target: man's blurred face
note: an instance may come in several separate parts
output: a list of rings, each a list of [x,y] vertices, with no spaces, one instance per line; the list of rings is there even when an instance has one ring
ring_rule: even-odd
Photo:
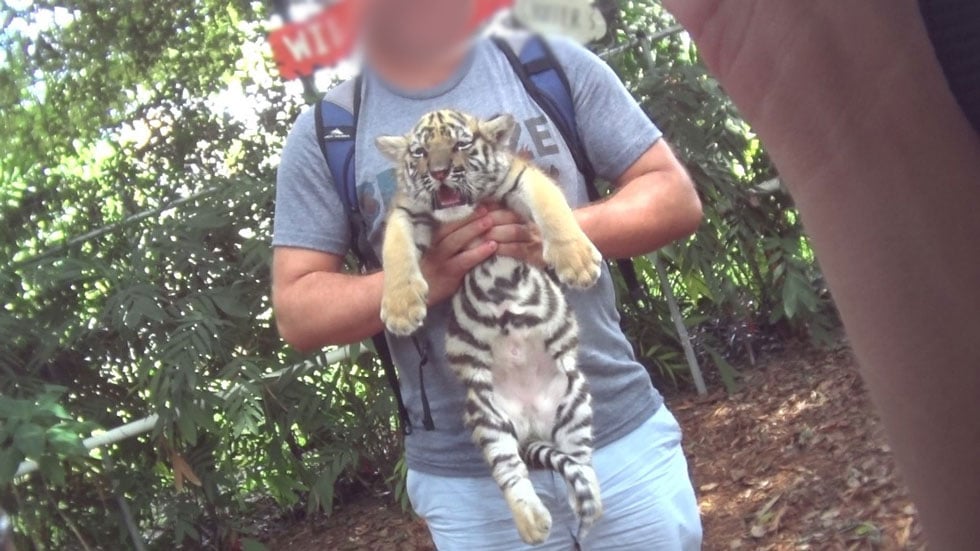
[[[365,0],[365,23],[370,43],[381,46],[389,53],[420,60],[445,54],[448,49],[459,44],[468,37],[467,25],[473,12],[474,0]]]

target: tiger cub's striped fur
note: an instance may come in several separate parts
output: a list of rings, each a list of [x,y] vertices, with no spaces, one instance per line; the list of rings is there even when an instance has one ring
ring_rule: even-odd
[[[495,256],[469,272],[453,299],[446,344],[448,362],[467,390],[464,418],[504,494],[524,542],[543,543],[550,531],[551,517],[528,479],[528,464],[555,470],[566,480],[570,503],[580,520],[580,536],[602,515],[598,481],[591,465],[592,445],[592,411],[587,382],[576,366],[578,324],[557,282],[581,289],[594,285],[600,273],[601,256],[578,225],[561,191],[543,172],[516,156],[508,148],[516,123],[508,114],[484,121],[456,111],[444,110],[426,114],[409,135],[378,138],[378,148],[397,165],[397,191],[389,214],[383,247],[384,283],[381,316],[388,330],[401,336],[413,333],[425,319],[428,287],[418,265],[439,223],[462,219],[472,213],[480,201],[498,202],[537,224],[542,238],[544,259],[558,279],[542,269],[508,257]]]

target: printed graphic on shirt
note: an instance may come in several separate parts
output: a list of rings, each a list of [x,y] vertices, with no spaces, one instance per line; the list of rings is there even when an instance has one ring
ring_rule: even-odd
[[[552,128],[546,116],[539,116],[526,120],[517,127],[512,144],[518,156],[528,161],[535,161],[550,176],[557,181],[562,173],[554,164],[543,164],[541,158],[557,155],[561,152],[557,141],[552,133]],[[395,191],[396,185],[395,168],[390,168],[378,174],[374,182],[363,182],[358,185],[360,208],[369,229],[369,238],[372,243],[379,243],[383,234],[382,224],[387,205]]]
[[[374,243],[377,237],[378,241],[383,232],[380,226],[383,222],[387,205],[396,189],[396,183],[395,168],[390,168],[378,174],[375,182],[362,182],[358,187],[360,208],[369,229],[369,239]]]
[[[395,169],[391,168],[378,174],[375,182],[362,183],[359,187],[359,199],[362,213],[370,221],[372,221],[378,216],[383,213],[383,209],[393,195],[396,188],[396,182]]]
[[[515,145],[521,142],[524,132],[526,131],[534,148],[535,156],[539,158],[557,154],[560,152],[558,145],[551,132],[551,127],[546,116],[541,116],[528,119],[522,125],[518,125],[511,145]]]

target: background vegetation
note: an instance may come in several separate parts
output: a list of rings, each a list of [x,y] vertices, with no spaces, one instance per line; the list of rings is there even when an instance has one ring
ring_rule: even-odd
[[[205,0],[77,0],[57,2],[7,2],[0,20],[0,257],[0,504],[14,515],[22,549],[130,548],[132,526],[149,549],[259,547],[249,515],[260,502],[289,513],[329,512],[336,502],[357,487],[385,484],[401,496],[400,446],[393,429],[392,400],[369,350],[354,346],[348,359],[328,367],[328,351],[304,359],[282,345],[271,322],[268,268],[275,168],[282,140],[305,101],[301,85],[280,83],[263,45],[272,3]],[[760,144],[700,64],[695,49],[682,32],[652,42],[648,37],[674,24],[654,0],[601,2],[614,30],[594,49],[607,52],[611,63],[688,164],[705,202],[706,222],[695,237],[659,253],[703,365],[718,367],[727,386],[739,383],[733,366],[787,339],[826,339],[836,320],[797,216]],[[644,301],[623,301],[624,324],[660,388],[687,386],[686,364],[666,306],[652,257],[637,261],[652,296]],[[160,416],[154,432],[88,453],[80,439],[154,413]],[[24,458],[39,462],[40,472],[13,482],[13,473]]]

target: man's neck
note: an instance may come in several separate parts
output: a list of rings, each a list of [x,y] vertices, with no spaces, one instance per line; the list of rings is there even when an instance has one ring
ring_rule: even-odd
[[[460,67],[467,54],[469,43],[463,43],[440,54],[425,58],[405,55],[392,51],[384,45],[368,42],[365,52],[367,62],[376,73],[386,81],[400,88],[408,90],[422,90],[438,86],[449,79]]]

